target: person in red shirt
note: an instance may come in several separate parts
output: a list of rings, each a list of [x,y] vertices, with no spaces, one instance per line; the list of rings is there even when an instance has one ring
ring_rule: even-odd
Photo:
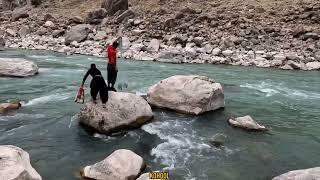
[[[106,50],[107,51],[108,61],[107,72],[108,70],[108,83],[109,89],[116,92],[115,88],[114,87],[117,77],[118,70],[117,65],[117,49],[119,45],[119,42],[118,42],[121,38],[122,37],[118,37],[112,44],[113,45],[109,45]]]

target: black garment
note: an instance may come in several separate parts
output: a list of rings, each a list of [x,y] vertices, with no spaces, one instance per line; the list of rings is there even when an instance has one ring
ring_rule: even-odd
[[[83,79],[82,86],[89,75],[91,75],[93,78],[90,84],[91,91],[90,92],[91,95],[94,102],[99,91],[100,97],[100,98],[103,104],[105,104],[108,100],[108,87],[106,83],[105,82],[104,78],[102,76],[100,71],[96,68],[93,68],[89,69]]]
[[[116,67],[117,66],[110,64],[109,63],[107,68],[108,74],[108,85],[110,86],[111,83],[111,87],[109,88],[114,89],[114,85],[116,81],[117,77],[118,70],[117,72]]]

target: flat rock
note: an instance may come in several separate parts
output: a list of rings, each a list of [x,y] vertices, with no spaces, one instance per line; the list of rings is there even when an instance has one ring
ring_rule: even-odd
[[[42,180],[41,176],[37,173],[35,169],[31,166],[29,154],[22,149],[18,147],[10,145],[2,145],[4,146],[0,146],[0,179],[3,180]]]
[[[316,180],[320,179],[320,167],[317,167],[313,168],[300,170],[296,170],[288,172],[279,176],[273,178],[272,180]]]
[[[120,149],[115,151],[105,159],[102,161],[90,166],[87,166],[82,170],[81,175],[84,177],[99,180],[135,180],[143,169],[146,167],[145,163],[142,157],[129,150],[124,149]]]
[[[9,58],[0,58],[0,78],[1,76],[12,77],[24,77],[33,76],[37,74],[38,74],[38,67],[34,62],[28,61],[24,59],[14,58],[15,59]]]
[[[232,126],[241,128],[249,130],[265,131],[269,130],[266,127],[259,124],[254,120],[253,120],[251,116],[247,115],[247,116],[235,118],[236,119],[229,119],[228,121]]]
[[[149,121],[153,118],[153,114],[150,105],[141,97],[134,94],[121,92],[109,92],[109,99],[106,104],[106,108],[103,108],[101,104],[95,104],[91,102],[87,103],[80,113],[80,119],[79,123],[96,131],[100,133],[108,134],[117,132],[123,130],[139,127]]]
[[[159,82],[153,86],[149,88],[147,98],[148,101],[151,105],[162,108],[167,108],[181,113],[198,115],[205,112],[215,110],[224,107],[225,103],[223,89],[220,83],[215,82],[215,80],[209,78],[204,76],[192,75],[184,76],[186,75],[176,75],[163,80]]]

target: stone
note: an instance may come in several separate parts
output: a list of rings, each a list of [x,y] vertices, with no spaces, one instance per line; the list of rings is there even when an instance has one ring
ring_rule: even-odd
[[[286,59],[291,60],[299,60],[299,57],[297,53],[293,52],[290,52],[285,54],[286,58]]]
[[[310,39],[319,40],[319,35],[316,33],[309,32],[309,33],[304,34],[303,39],[305,40]]]
[[[65,32],[65,30],[54,30],[52,33],[53,38],[57,38],[63,36]]]
[[[31,165],[30,163],[30,159],[29,154],[22,149],[18,147],[10,145],[4,145],[0,146],[0,179],[7,180],[42,180],[41,176],[38,173]]]
[[[212,51],[212,55],[215,56],[219,56],[221,53],[222,52],[220,48],[214,48]]]
[[[206,44],[204,47],[205,51],[207,54],[211,54],[213,49],[213,48],[210,44]]]
[[[3,51],[5,46],[6,42],[4,38],[0,36],[0,51]]]
[[[176,23],[174,18],[169,18],[165,20],[164,23],[165,27],[170,28],[172,28],[176,26]]]
[[[307,64],[306,62],[305,68],[308,70],[320,70],[320,62],[308,62]]]
[[[181,113],[197,115],[208,111],[212,111],[221,108],[225,105],[223,89],[220,83],[215,82],[215,80],[209,78],[204,76],[192,75],[187,76],[181,75],[177,75],[168,78],[161,81],[149,88],[147,98],[148,101],[151,105],[162,108],[167,108]]]
[[[44,21],[47,21],[52,20],[50,21],[55,20],[55,17],[51,14],[47,13],[49,14],[45,14],[43,18]]]
[[[92,27],[90,25],[86,24],[80,24],[75,26],[74,26],[66,33],[65,40],[65,44],[68,45],[73,41],[81,42],[85,41],[89,33],[93,31],[91,29]]]
[[[93,40],[98,41],[105,39],[107,36],[106,32],[104,31],[97,31],[96,35],[93,37]]]
[[[295,28],[292,33],[293,37],[297,38],[306,33],[306,30],[303,26],[299,26]]]
[[[318,61],[320,61],[320,51],[318,51],[314,53],[314,58]],[[1,42],[1,41],[0,40],[0,42]],[[1,45],[0,44],[0,46],[1,46]]]
[[[153,39],[150,41],[149,48],[152,52],[158,52],[160,48],[160,41],[157,39]]]
[[[15,30],[8,28],[7,27],[6,32],[9,36],[15,37],[17,34],[17,32]]]
[[[228,120],[229,124],[235,127],[241,128],[249,130],[263,131],[267,131],[268,129],[266,127],[259,124],[254,120],[253,120],[251,116],[247,115],[247,116],[235,118],[236,119],[230,119]]]
[[[20,9],[15,9],[12,13],[12,21],[16,21],[22,18],[28,18],[29,16],[29,15],[28,13],[30,9],[28,8],[18,8]]]
[[[81,175],[82,177],[99,180],[132,180],[136,179],[139,175],[145,168],[146,166],[144,161],[143,158],[138,155],[130,150],[122,149],[120,149],[115,151],[110,155],[102,161],[99,162],[93,165],[87,166],[82,170]]]
[[[222,54],[226,57],[231,57],[233,53],[233,51],[231,50],[225,50],[221,52],[223,53]]]
[[[286,173],[276,177],[272,178],[272,180],[315,180],[320,179],[320,167],[316,167],[314,168],[306,169],[290,171]]]
[[[120,10],[128,10],[129,6],[128,4],[128,0],[103,0],[102,3],[101,7],[105,9],[106,9],[108,15],[113,15]]]
[[[89,24],[100,24],[105,17],[106,17],[107,13],[106,9],[102,8],[97,8],[99,9],[95,9],[89,12],[88,13],[86,18],[86,22]]]
[[[16,110],[20,108],[21,106],[21,104],[19,103],[4,103],[0,104],[0,113],[5,113],[11,110]]]
[[[153,114],[151,108],[147,102],[142,98],[134,94],[121,92],[109,92],[109,99],[106,104],[106,108],[104,108],[91,102],[86,104],[84,108],[81,111],[79,115],[80,119],[79,123],[96,131],[100,133],[109,134],[128,129],[135,128],[139,127],[149,121],[153,118]]]
[[[204,38],[202,37],[195,37],[193,40],[196,45],[200,47],[201,47],[204,40]]]
[[[51,21],[46,21],[44,25],[46,27],[50,28],[54,28],[55,26],[55,24]]]
[[[293,69],[290,65],[286,64],[282,66],[281,65],[280,69],[285,70],[293,70]]]
[[[38,74],[38,69],[37,65],[33,62],[25,60],[26,59],[10,58],[0,58],[0,78],[1,76],[10,77],[26,77],[33,76],[37,74]]]
[[[294,69],[301,69],[301,65],[298,63],[291,60],[290,60],[286,63]]]
[[[125,20],[127,20],[134,17],[135,15],[133,11],[129,9],[130,10],[127,10],[125,11],[116,18],[116,22],[120,23]]]
[[[219,133],[216,134],[211,138],[209,140],[210,143],[216,147],[219,147],[223,145],[227,139],[227,136],[223,134]]]
[[[80,24],[84,23],[84,19],[78,16],[75,16],[69,19],[69,24]]]
[[[24,37],[29,34],[31,33],[31,28],[30,30],[29,26],[25,25],[22,25],[20,28],[19,32],[18,33],[20,37]]]

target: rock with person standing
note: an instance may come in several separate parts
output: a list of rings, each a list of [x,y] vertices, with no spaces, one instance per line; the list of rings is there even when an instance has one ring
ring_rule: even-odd
[[[0,58],[0,78],[1,76],[8,77],[26,77],[33,76],[37,74],[38,74],[38,67],[34,62],[23,59],[17,58]]]
[[[42,180],[41,176],[38,173],[31,165],[30,162],[30,158],[28,153],[22,149],[18,147],[10,145],[4,145],[0,146],[0,179],[3,180]]]
[[[87,178],[99,180],[135,180],[144,169],[145,169],[146,165],[142,157],[130,150],[124,149],[120,149],[115,151],[110,155],[102,161],[86,167],[80,173],[82,177]]]
[[[291,171],[276,177],[272,178],[272,180],[316,180],[320,179],[320,167],[316,167],[314,168],[298,170]]]
[[[134,94],[122,92],[109,92],[109,99],[107,103],[105,108],[98,104],[98,105],[91,102],[87,103],[81,111],[79,115],[80,119],[79,123],[95,131],[100,133],[107,134],[115,133],[120,131],[139,127],[151,120],[153,118],[153,114],[150,105],[141,97]]]
[[[225,106],[224,95],[223,89],[220,83],[218,83],[214,80],[204,76],[194,75],[176,75],[160,81],[156,84],[149,88],[147,95],[147,99],[150,104],[157,107],[163,108],[167,108],[181,113],[197,115],[201,114],[208,111],[212,111],[221,108]]]

